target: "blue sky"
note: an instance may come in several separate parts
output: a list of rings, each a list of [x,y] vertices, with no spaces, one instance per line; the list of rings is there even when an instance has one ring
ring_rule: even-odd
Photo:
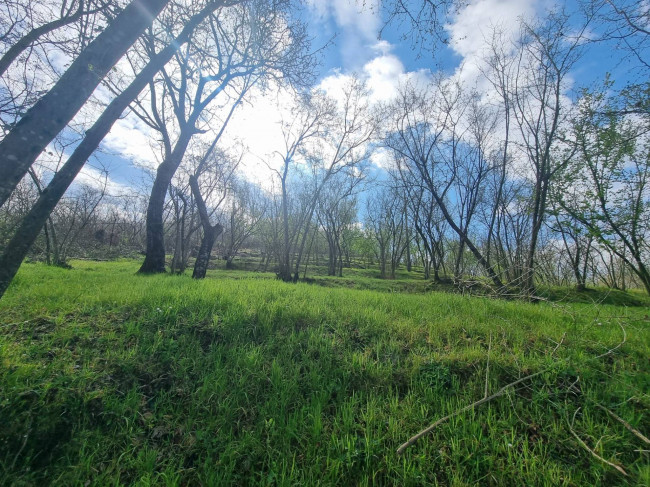
[[[520,18],[535,19],[555,4],[550,0],[472,0],[446,20],[445,33],[450,41],[448,47],[438,42],[435,46],[435,58],[430,52],[414,50],[410,42],[401,40],[402,33],[394,26],[389,26],[383,30],[382,40],[378,38],[379,31],[384,25],[378,0],[307,0],[301,16],[307,23],[314,47],[319,47],[334,39],[324,52],[319,81],[321,87],[334,90],[341,79],[353,73],[366,80],[375,100],[387,100],[402,81],[419,76],[428,76],[431,72],[441,70],[447,75],[458,75],[469,85],[482,82],[478,65],[487,34],[497,24],[515,38]],[[285,105],[286,92],[275,96],[267,94],[257,94],[250,104],[236,113],[225,135],[226,140],[234,134],[249,148],[250,153],[245,160],[245,169],[250,178],[262,181],[270,179],[265,169],[280,139],[278,129],[279,106]],[[154,168],[157,162],[148,140],[154,136],[133,117],[128,116],[118,122],[105,141],[104,146],[116,155],[103,158],[110,166],[115,192],[142,179],[141,173],[131,161]],[[574,94],[577,89],[603,79],[606,72],[611,72],[613,79],[621,84],[630,79],[628,62],[621,61],[622,52],[609,45],[589,45],[585,56],[572,72]],[[564,2],[568,9],[575,9],[575,2]],[[456,72],[462,63],[462,73]],[[92,170],[88,169],[85,175],[92,174]]]
[[[472,62],[471,54],[479,48],[492,26],[499,25],[515,34],[519,18],[532,19],[540,18],[548,10],[562,6],[569,12],[577,13],[578,7],[577,1],[529,0],[471,0],[456,13],[449,16],[444,31],[450,42],[447,46],[439,42],[430,42],[434,52],[421,51],[413,48],[412,44],[401,39],[404,28],[392,23],[383,29],[382,36],[386,48],[401,61],[406,71],[415,71],[420,69],[441,70],[451,74],[462,62]],[[343,72],[358,71],[377,55],[379,29],[384,27],[384,21],[379,14],[381,10],[366,3],[366,7],[356,5],[355,0],[307,0],[308,5],[306,18],[316,47],[325,44],[331,37],[336,35],[332,45],[326,52],[321,73],[323,77],[337,70]],[[576,85],[585,86],[604,77],[606,72],[612,73],[613,78],[623,84],[631,79],[630,73],[633,63],[624,58],[622,50],[611,43],[590,44],[574,73]],[[575,15],[576,21],[582,21],[581,17]]]

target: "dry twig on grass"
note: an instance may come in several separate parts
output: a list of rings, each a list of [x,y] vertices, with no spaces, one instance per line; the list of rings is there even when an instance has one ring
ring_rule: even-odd
[[[484,397],[485,399],[488,395],[488,387],[489,377],[490,357],[490,353],[491,349],[492,339],[491,332],[489,336],[489,341],[487,359],[486,369],[485,380],[485,389]]]
[[[621,418],[612,411],[605,407],[600,404],[596,404],[599,408],[605,411],[616,420],[622,424],[627,429],[636,436],[647,444],[650,444],[650,440],[639,431],[631,426],[630,424]]]
[[[412,437],[397,449],[397,454],[400,455],[410,446],[417,442],[421,438],[434,430],[439,425],[451,418],[480,405],[488,402],[504,394],[508,389],[542,374],[548,371],[544,370],[523,377],[502,387],[494,394],[477,401],[454,412],[438,420]]]
[[[593,456],[602,462],[610,466],[615,469],[623,475],[628,476],[625,470],[621,467],[605,459],[599,455],[584,442],[576,433],[572,428],[570,424],[568,424],[569,430],[583,448],[590,452],[592,456]]]

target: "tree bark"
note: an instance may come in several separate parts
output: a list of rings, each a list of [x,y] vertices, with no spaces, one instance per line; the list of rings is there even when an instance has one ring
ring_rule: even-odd
[[[195,199],[204,233],[199,252],[196,259],[192,277],[195,279],[201,279],[205,278],[213,246],[216,239],[223,231],[223,226],[218,223],[214,225],[211,224],[205,202],[202,197],[196,176],[190,176],[189,181],[191,189]]]
[[[196,259],[192,277],[195,279],[201,279],[205,278],[212,250],[214,243],[223,230],[223,227],[219,224],[213,225],[215,226],[210,225],[207,227],[203,226],[204,233],[198,255]]]
[[[0,143],[0,207],[4,204],[35,160],[60,131],[64,128],[88,99],[103,77],[152,22],[170,0],[133,0],[109,25],[73,62],[50,91],[46,94],[33,106]]]
[[[285,282],[291,282],[290,253],[289,227],[288,206],[288,198],[286,184],[286,180],[288,169],[288,161],[285,161],[285,166],[283,176],[281,180],[282,196],[282,205],[283,242],[283,246],[280,253],[280,257],[278,277]]]
[[[167,190],[176,171],[180,164],[194,132],[193,122],[185,126],[171,154],[158,168],[149,201],[146,218],[146,254],[145,259],[138,272],[143,273],[165,273],[164,224],[163,220],[164,204]]]

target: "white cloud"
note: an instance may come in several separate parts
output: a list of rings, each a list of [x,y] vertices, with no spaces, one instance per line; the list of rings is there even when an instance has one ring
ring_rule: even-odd
[[[130,186],[120,183],[108,177],[101,171],[87,165],[85,165],[75,179],[74,184],[81,184],[89,186],[93,188],[101,190],[106,184],[106,194],[112,196],[130,194],[134,191]]]
[[[371,103],[387,102],[397,95],[399,86],[408,82],[417,84],[429,82],[432,73],[428,70],[407,71],[402,61],[395,55],[391,53],[392,46],[387,41],[383,40],[375,43],[373,51],[379,54],[362,66],[361,70],[356,73],[361,80],[365,81],[370,92],[369,99]],[[317,87],[332,96],[343,92],[343,88],[350,80],[353,75],[336,70],[332,75],[325,77]]]
[[[378,148],[373,151],[370,157],[370,162],[375,166],[381,169],[387,170],[395,166],[393,158],[389,150],[382,148]]]
[[[372,55],[372,46],[376,44],[382,20],[379,12],[380,0],[369,0],[362,3],[357,0],[306,0],[313,17],[312,22],[323,24],[331,21],[335,23],[337,31],[340,35],[336,42],[340,49],[345,69],[359,69]]]
[[[521,19],[532,18],[535,14],[541,0],[477,0],[471,2],[459,11],[445,27],[450,36],[450,47],[463,58],[462,68],[457,69],[455,75],[469,86],[477,84],[479,89],[487,89],[487,82],[481,76],[482,59],[492,34],[495,29],[501,32],[502,40],[504,44],[512,43],[518,34]]]
[[[371,0],[362,4],[355,0],[307,0],[307,3],[314,15],[322,20],[333,19],[339,27],[348,32],[355,31],[363,38],[368,41],[376,38],[381,25],[381,21],[378,11],[380,0]]]
[[[149,169],[155,169],[158,165],[154,147],[160,135],[133,115],[129,114],[124,118],[118,120],[104,139],[102,143],[103,147],[126,159],[130,160],[137,165]]]

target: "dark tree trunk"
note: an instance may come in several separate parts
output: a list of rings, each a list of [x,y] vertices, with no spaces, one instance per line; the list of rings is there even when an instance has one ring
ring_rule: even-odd
[[[206,228],[205,226],[203,227],[204,233],[198,255],[196,259],[192,277],[195,279],[201,279],[205,278],[213,246],[215,241],[222,232],[223,228],[220,224],[213,225],[215,226],[210,225]]]
[[[138,272],[143,273],[165,273],[164,225],[163,218],[165,197],[170,183],[180,163],[194,132],[193,121],[184,127],[178,140],[171,154],[158,168],[149,201],[146,219],[146,252],[145,259]]]
[[[198,181],[196,176],[190,176],[189,181],[191,189],[195,199],[199,214],[204,233],[199,252],[196,259],[192,277],[196,279],[201,279],[205,278],[212,250],[214,243],[223,230],[223,226],[219,224],[213,225],[210,222],[209,216],[205,202],[200,192]]]
[[[21,222],[13,237],[5,248],[0,260],[0,298],[4,294],[30,248],[56,205],[87,160],[110,130],[115,121],[142,90],[157,71],[161,69],[187,40],[198,24],[217,8],[218,3],[212,3],[188,21],[180,35],[149,62],[126,89],[111,102],[91,128],[86,133],[85,137],[60,170],[56,173],[35,204]],[[54,251],[56,258],[57,247],[56,242]]]
[[[48,93],[43,96],[22,118],[0,143],[0,207],[4,204],[32,164],[45,148],[76,114],[90,96],[101,80],[126,51],[153,21],[170,0],[133,0],[108,26],[74,61]]]

